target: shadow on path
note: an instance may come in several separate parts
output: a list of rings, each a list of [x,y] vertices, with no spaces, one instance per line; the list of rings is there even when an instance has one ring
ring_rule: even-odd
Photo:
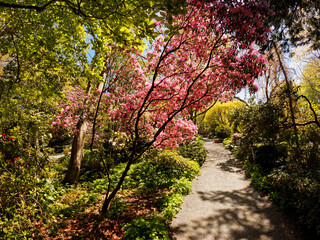
[[[221,170],[229,172],[233,172],[238,173],[243,172],[242,167],[242,162],[234,158],[230,158],[230,159],[225,162],[224,162],[217,164],[221,169]]]
[[[180,224],[178,227],[173,229],[175,233],[183,237],[178,239],[201,240],[207,239],[224,240],[246,240],[282,240],[295,239],[304,240],[305,238],[297,235],[285,226],[292,224],[290,220],[280,214],[272,204],[267,202],[265,198],[259,197],[255,191],[250,187],[244,189],[233,191],[217,191],[207,192],[197,191],[197,193],[204,202],[208,201],[214,204],[212,209],[207,209],[208,213],[206,216],[194,219],[190,222]]]
[[[214,144],[210,141],[206,140],[206,145],[208,152],[208,158],[202,168],[202,173],[198,178],[193,181],[193,193],[185,198],[184,202],[180,211],[172,222],[171,227],[173,234],[172,239],[183,240],[272,240],[311,240],[311,238],[302,235],[301,229],[293,220],[279,212],[277,208],[268,201],[266,197],[261,197],[251,186],[249,180],[245,179],[241,162],[235,159],[228,151],[223,148],[222,144]]]

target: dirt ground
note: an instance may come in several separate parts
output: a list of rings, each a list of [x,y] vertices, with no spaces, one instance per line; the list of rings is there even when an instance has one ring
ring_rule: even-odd
[[[233,157],[229,151],[224,148],[222,144],[218,143],[212,143],[212,140],[206,140],[205,146],[208,152],[207,160],[203,165],[201,169],[201,174],[198,178],[193,180],[193,190],[191,194],[186,197],[180,211],[173,220],[171,224],[171,228],[173,233],[173,239],[180,240],[311,240],[296,222],[296,219],[292,219],[280,212],[277,207],[268,201],[267,197],[263,197],[253,189],[241,168],[241,163]]]

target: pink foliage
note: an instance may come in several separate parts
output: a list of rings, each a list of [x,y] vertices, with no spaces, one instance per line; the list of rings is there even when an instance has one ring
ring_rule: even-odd
[[[170,36],[160,35],[153,44],[150,51],[145,53],[143,60],[138,57],[143,54],[133,49],[121,50],[121,60],[115,61],[111,75],[113,79],[106,88],[102,103],[104,110],[101,119],[106,122],[116,122],[118,127],[116,131],[124,132],[131,140],[142,139],[158,148],[174,147],[194,137],[197,132],[197,128],[192,121],[187,121],[189,107],[199,111],[204,109],[208,104],[217,99],[224,101],[229,100],[245,86],[256,92],[255,79],[266,70],[266,60],[255,48],[255,42],[265,41],[266,30],[263,26],[263,20],[266,14],[270,14],[266,7],[265,1],[252,2],[233,1],[232,5],[219,1],[189,1],[187,15],[180,15],[174,18],[174,25],[177,29],[175,33]],[[78,92],[70,95],[68,110],[65,106],[60,118],[53,123],[63,124],[74,131],[75,124],[81,114],[88,114],[83,106],[83,93]],[[97,99],[90,96],[85,96],[91,99],[93,105]],[[161,29],[164,23],[157,22],[157,27]]]

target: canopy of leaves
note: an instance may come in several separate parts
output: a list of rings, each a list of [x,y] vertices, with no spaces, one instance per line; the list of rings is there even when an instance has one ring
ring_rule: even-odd
[[[312,101],[315,103],[319,103],[320,101],[320,55],[314,55],[311,60],[312,61],[308,62],[304,69],[301,84],[301,93],[307,97]]]
[[[274,12],[273,16],[266,18],[265,23],[271,27],[270,38],[280,43],[282,50],[289,51],[290,47],[302,45],[310,43],[315,50],[320,48],[320,1],[298,0],[269,0],[270,7]],[[268,48],[268,45],[264,46]]]
[[[231,102],[222,103],[218,102],[207,112],[204,120],[205,128],[205,129],[214,131],[217,126],[222,125],[229,127],[231,126],[230,119],[230,117],[233,111],[244,106],[244,105],[245,104],[240,101],[229,101]]]

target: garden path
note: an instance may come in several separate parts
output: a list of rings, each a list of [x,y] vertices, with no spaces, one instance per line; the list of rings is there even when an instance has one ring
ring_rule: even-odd
[[[180,240],[303,240],[310,239],[303,235],[302,231],[295,221],[284,215],[272,204],[266,198],[261,196],[251,187],[250,182],[246,177],[241,167],[241,163],[233,157],[229,151],[224,148],[222,144],[214,143],[210,140],[206,139],[205,146],[208,152],[207,159],[201,169],[201,174],[198,178],[193,180],[193,192],[185,198],[180,211],[172,221],[171,226],[173,239]]]

